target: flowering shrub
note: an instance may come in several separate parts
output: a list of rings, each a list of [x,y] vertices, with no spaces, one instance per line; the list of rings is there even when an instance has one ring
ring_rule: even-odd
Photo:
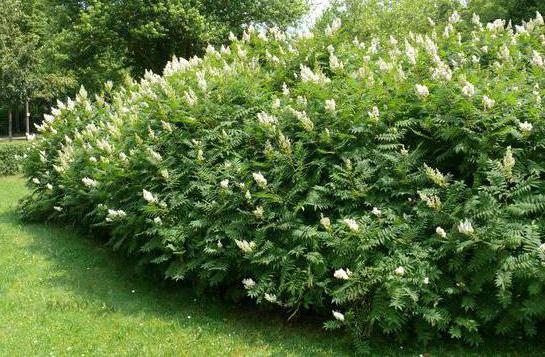
[[[27,145],[20,143],[0,143],[0,176],[14,175],[21,172],[20,158],[24,157]]]
[[[25,167],[32,193],[21,205],[25,218],[62,220],[107,232],[113,248],[140,255],[143,261],[160,265],[168,278],[192,280],[203,286],[237,287],[259,303],[279,305],[292,312],[308,309],[331,316],[326,328],[348,327],[357,337],[380,333],[402,338],[415,332],[422,341],[444,335],[477,344],[483,333],[536,333],[536,325],[545,318],[545,243],[545,156],[544,113],[541,100],[545,78],[545,27],[542,16],[513,29],[502,20],[482,25],[476,16],[470,24],[454,12],[446,26],[433,25],[427,33],[366,43],[344,38],[342,24],[335,20],[324,32],[291,38],[274,29],[265,34],[249,28],[242,39],[231,38],[230,47],[209,48],[204,58],[172,59],[161,76],[150,73],[139,83],[129,83],[115,92],[109,82],[102,94],[92,101],[83,88],[75,99],[59,105],[38,129],[43,133],[34,144]]]

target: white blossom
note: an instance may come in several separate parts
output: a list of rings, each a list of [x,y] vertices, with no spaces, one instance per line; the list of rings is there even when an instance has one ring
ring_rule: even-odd
[[[378,208],[377,207],[373,207],[372,211],[371,213],[376,216],[379,217],[382,215],[382,211]]]
[[[313,72],[310,68],[302,64],[300,66],[300,76],[302,81],[305,82],[313,82],[318,84],[329,83],[330,79],[326,77],[323,73],[317,73]]]
[[[420,97],[424,98],[428,96],[429,95],[429,91],[427,87],[428,86],[417,84],[416,85],[416,92]]]
[[[337,279],[346,280],[348,280],[349,279],[351,274],[352,274],[350,270],[348,268],[346,271],[342,268],[335,271],[333,276]]]
[[[394,270],[395,274],[401,276],[405,275],[405,271],[404,267],[400,266],[398,267]]]
[[[197,73],[196,71],[197,83],[200,89],[204,92],[206,92],[208,87],[207,82],[205,78],[205,72],[203,71],[198,71]]]
[[[221,181],[220,184],[221,188],[227,189],[229,186],[229,180],[227,179],[225,179]]]
[[[339,30],[342,24],[340,19],[336,18],[337,19],[334,19],[332,23],[327,25],[325,31],[326,36],[332,36],[335,32]]]
[[[162,160],[162,156],[158,153],[152,149],[150,148],[148,148],[147,151],[151,158],[156,161],[160,161]]]
[[[55,206],[53,207],[55,211],[60,212],[64,211],[63,210],[63,208],[59,206]]]
[[[126,214],[123,210],[120,210],[108,209],[108,214],[106,218],[107,223],[108,222],[112,222],[124,219],[127,215]]]
[[[257,219],[262,219],[264,215],[264,210],[262,206],[257,206],[253,213]]]
[[[465,221],[461,221],[458,225],[458,231],[462,234],[466,235],[470,235],[474,233],[474,230],[470,221],[466,219]]]
[[[257,114],[257,116],[259,123],[264,124],[262,125],[272,126],[277,124],[278,122],[276,117],[265,112],[261,112]]]
[[[337,311],[332,311],[334,318],[339,321],[343,322],[345,319],[344,315],[341,313]]]
[[[544,66],[544,60],[540,53],[534,50],[533,49],[532,58],[532,64],[534,64],[536,66]]]
[[[322,217],[320,220],[321,225],[327,230],[330,230],[331,228],[331,223],[330,218],[326,217]]]
[[[269,301],[268,302],[274,303],[278,300],[277,299],[276,295],[267,293],[265,293],[264,296],[265,300]]]
[[[545,253],[545,243],[542,243],[538,248],[538,249],[541,253]]]
[[[368,114],[371,119],[378,120],[380,115],[380,111],[379,111],[378,107],[374,106],[370,112],[368,112]]]
[[[255,181],[259,187],[264,188],[267,186],[267,181],[261,172],[257,172],[256,174],[255,172],[252,174]]]
[[[290,94],[290,90],[286,83],[283,83],[282,88],[282,92],[284,96],[288,97]]]
[[[49,183],[47,185],[46,183],[46,188],[49,190],[53,190],[53,185]]]
[[[426,285],[430,284],[429,283],[429,277],[426,277],[423,279],[423,283]]]
[[[161,218],[159,217],[155,217],[153,221],[156,225],[162,225],[162,223],[163,223]]]
[[[443,228],[439,227],[437,227],[436,230],[436,235],[437,233],[440,237],[445,238],[446,238],[447,234],[445,230]]]
[[[87,187],[92,188],[94,188],[98,186],[98,182],[97,181],[92,179],[88,177],[86,177],[82,179],[83,184]]]
[[[144,200],[149,203],[155,203],[157,202],[157,198],[149,191],[148,191],[145,189],[144,188],[142,192]]]
[[[330,67],[332,70],[341,69],[344,67],[344,64],[340,61],[338,59],[333,53],[330,53],[329,62]]]
[[[413,47],[407,42],[406,41],[405,47],[406,45],[406,50],[405,52],[408,59],[411,64],[416,64],[416,62],[417,50]]]
[[[466,96],[471,97],[475,95],[475,87],[470,83],[468,82],[467,81],[462,89],[462,93]]]
[[[329,99],[325,101],[325,109],[327,112],[334,113],[336,109],[336,103],[334,99]]]
[[[487,110],[491,109],[495,104],[495,100],[492,99],[485,95],[484,97],[483,95],[483,100],[482,98],[484,108]]]
[[[195,105],[197,103],[198,99],[193,91],[194,90],[189,89],[188,91],[185,91],[184,96],[186,103],[191,107]]]
[[[249,242],[245,240],[239,241],[241,240],[235,240],[235,242],[239,249],[240,249],[245,253],[252,253],[256,246],[255,242],[251,241]]]
[[[256,284],[254,280],[250,278],[245,278],[247,279],[243,279],[242,282],[245,289],[250,289],[254,287],[255,287]]]
[[[350,230],[354,232],[358,232],[359,230],[359,224],[353,219],[352,219],[347,218],[342,221],[347,225]]]
[[[519,123],[519,129],[524,133],[528,133],[532,131],[533,127],[534,126],[530,123],[526,121],[524,122]]]

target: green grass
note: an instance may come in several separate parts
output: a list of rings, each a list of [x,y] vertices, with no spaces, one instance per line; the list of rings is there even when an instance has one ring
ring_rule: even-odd
[[[117,355],[206,356],[308,356],[327,355],[340,356],[353,354],[348,341],[340,335],[322,331],[319,324],[307,322],[288,323],[284,314],[262,312],[251,306],[232,304],[209,297],[199,297],[188,287],[168,286],[135,271],[131,263],[94,240],[79,236],[69,228],[22,224],[15,213],[17,202],[26,192],[21,178],[9,177],[0,180],[0,356],[62,355],[73,356]],[[540,355],[544,348],[510,340],[508,344],[491,344],[476,350],[450,344],[427,349],[418,347],[404,348],[395,343],[384,342],[374,353],[386,356],[402,355],[417,356],[428,351],[433,356]]]

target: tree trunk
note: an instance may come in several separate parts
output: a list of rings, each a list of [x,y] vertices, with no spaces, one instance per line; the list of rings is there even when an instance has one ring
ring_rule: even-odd
[[[18,106],[17,109],[16,108],[14,118],[15,130],[15,134],[17,135],[19,134],[21,130],[20,129],[20,109]]]
[[[8,132],[9,140],[11,141],[13,137],[13,132],[12,128],[13,124],[13,118],[11,109],[9,109],[8,114]]]
[[[25,110],[26,108],[25,115],[26,133],[27,139],[30,134],[30,117],[29,106],[29,102],[28,100],[26,101]]]

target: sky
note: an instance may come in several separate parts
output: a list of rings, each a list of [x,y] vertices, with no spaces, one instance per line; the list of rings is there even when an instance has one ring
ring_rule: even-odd
[[[310,13],[305,21],[307,24],[307,26],[311,26],[314,22],[322,13],[327,7],[329,3],[330,0],[312,0],[310,1],[311,5],[311,9]]]

